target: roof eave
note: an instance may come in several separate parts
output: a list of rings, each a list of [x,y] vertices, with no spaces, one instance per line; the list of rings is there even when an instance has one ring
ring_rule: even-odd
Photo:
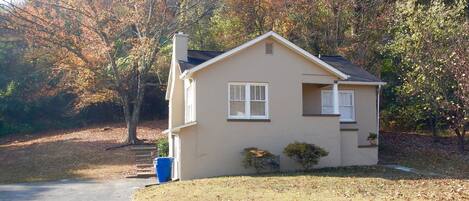
[[[369,82],[365,81],[348,81],[342,80],[344,81],[340,81],[337,83],[342,84],[359,85],[377,85],[382,86],[387,84],[386,82],[376,81]]]
[[[163,131],[162,133],[165,134],[176,132],[177,133],[181,131],[179,130],[192,126],[197,125],[197,122],[195,121],[191,122],[188,122],[184,124],[173,128],[169,128]]]
[[[192,75],[192,73],[190,73],[190,70],[186,70],[178,77],[181,79],[186,79],[191,77]]]

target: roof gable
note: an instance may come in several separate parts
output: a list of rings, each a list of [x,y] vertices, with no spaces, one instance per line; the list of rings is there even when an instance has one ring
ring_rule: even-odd
[[[343,81],[364,82],[380,82],[382,81],[370,73],[358,66],[352,63],[344,57],[338,55],[324,56],[325,55],[317,57],[350,77]],[[188,62],[183,61],[179,61],[179,64],[181,72],[185,72],[185,71],[195,67],[200,64],[205,62],[215,57],[224,53],[223,51],[216,51],[194,50],[188,50]]]
[[[208,51],[202,52],[204,51],[198,52],[202,54],[196,56],[196,59],[203,63],[197,64],[199,65],[190,63],[190,61],[186,62],[180,62],[181,66],[181,69],[184,73],[180,76],[183,77],[190,76],[191,74],[220,61],[256,44],[261,41],[268,38],[272,38],[303,57],[312,62],[317,64],[325,70],[340,78],[344,80],[348,78],[349,76],[342,72],[325,62],[306,51],[295,45],[289,41],[272,31],[271,31],[256,38],[233,49],[226,52],[220,54],[210,59],[203,61],[208,54],[215,55],[218,53]],[[189,54],[192,52],[188,52]]]

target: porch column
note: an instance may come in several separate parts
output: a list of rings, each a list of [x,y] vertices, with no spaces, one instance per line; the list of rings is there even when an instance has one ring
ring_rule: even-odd
[[[336,114],[340,114],[339,109],[339,95],[338,84],[336,80],[333,85],[332,91],[333,105],[333,113]]]

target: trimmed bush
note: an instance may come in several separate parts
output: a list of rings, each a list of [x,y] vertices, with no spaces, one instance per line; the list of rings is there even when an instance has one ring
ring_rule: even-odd
[[[312,169],[312,167],[318,163],[321,157],[324,157],[328,155],[328,152],[322,148],[313,144],[312,144],[296,142],[290,144],[285,147],[283,153],[297,162],[307,171]]]
[[[268,151],[256,148],[257,147],[251,147],[249,148],[245,148],[243,152],[241,153],[244,155],[243,164],[245,168],[254,168],[256,171],[256,173],[260,173],[261,171],[269,169],[274,171],[279,169],[279,166],[278,157],[274,155]]]
[[[158,140],[156,146],[157,146],[158,156],[159,157],[167,157],[169,154],[169,147],[168,138],[162,138]]]
[[[368,138],[366,139],[371,140],[376,140],[377,138],[377,134],[372,132],[370,132]]]

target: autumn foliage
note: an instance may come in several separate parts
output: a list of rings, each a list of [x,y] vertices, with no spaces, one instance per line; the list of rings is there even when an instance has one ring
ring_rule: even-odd
[[[158,69],[157,60],[160,56],[161,48],[167,44],[171,39],[172,34],[188,26],[204,15],[211,5],[211,1],[183,1],[141,0],[129,1],[125,0],[101,1],[71,0],[33,0],[18,4],[5,2],[6,6],[4,18],[8,20],[3,23],[4,27],[25,35],[30,45],[37,50],[33,54],[46,54],[54,59],[54,72],[51,76],[60,76],[60,87],[73,91],[79,98],[75,105],[78,109],[93,103],[115,100],[122,105],[128,130],[128,137],[126,142],[132,144],[140,142],[136,136],[136,127],[139,120],[141,107],[150,71]],[[202,12],[192,15],[191,11],[195,10],[202,5],[208,5],[201,8]],[[181,16],[190,16],[185,19]]]
[[[387,83],[382,89],[381,108],[381,125],[383,129],[426,132],[432,132],[436,142],[441,131],[450,130],[458,136],[462,152],[468,127],[468,87],[468,35],[469,31],[467,2],[463,0],[452,1],[434,0],[428,1],[406,0],[402,1],[368,0],[227,0],[220,1],[186,0],[110,0],[102,1],[80,0],[27,0],[18,5],[6,0],[1,0],[0,25],[3,30],[8,30],[24,38],[28,46],[25,61],[42,63],[44,73],[53,85],[42,84],[33,90],[39,96],[53,96],[65,91],[78,97],[73,103],[74,109],[79,110],[96,103],[111,102],[121,104],[128,127],[128,143],[138,142],[135,132],[147,86],[155,86],[164,90],[170,58],[171,46],[169,42],[176,31],[184,31],[190,35],[190,49],[227,50],[268,31],[272,30],[315,55],[340,55],[361,66]],[[8,84],[2,84],[0,76],[0,90],[6,91]]]

